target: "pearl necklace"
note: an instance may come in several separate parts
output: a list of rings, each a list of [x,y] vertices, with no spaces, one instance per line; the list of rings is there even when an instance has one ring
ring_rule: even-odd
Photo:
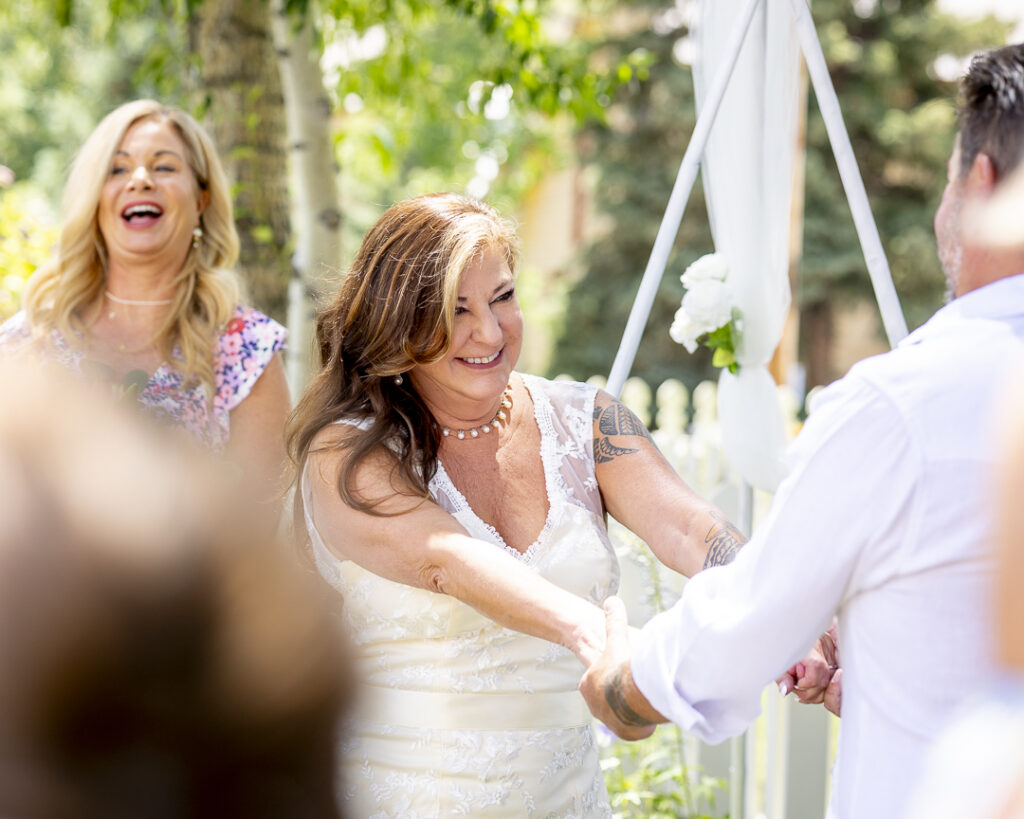
[[[508,384],[502,394],[502,399],[497,413],[490,421],[478,426],[454,431],[446,426],[441,429],[443,437],[448,438],[453,436],[461,441],[467,438],[478,438],[481,432],[486,434],[501,423],[507,422],[508,416],[505,410],[510,410],[512,406],[511,393],[511,385]]]
[[[118,297],[109,290],[105,290],[105,296],[116,304],[132,306],[163,306],[171,304],[174,299],[150,300],[137,300]],[[116,315],[116,310],[112,308],[108,314],[108,318],[113,319]]]
[[[173,299],[171,298],[159,300],[139,300],[127,299],[116,296],[110,290],[105,290],[105,295],[114,302],[119,304],[137,306],[157,306],[166,305],[172,303]]]

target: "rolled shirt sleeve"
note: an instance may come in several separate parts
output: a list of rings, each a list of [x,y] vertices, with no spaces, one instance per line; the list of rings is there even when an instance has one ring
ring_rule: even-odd
[[[918,460],[913,436],[894,404],[865,380],[849,377],[827,389],[788,454],[790,473],[780,486],[767,517],[731,565],[704,570],[689,580],[677,605],[647,623],[633,639],[632,672],[638,688],[661,714],[713,744],[743,731],[759,712],[761,690],[806,654],[844,600],[873,579],[876,552],[899,549],[915,524],[911,512]]]

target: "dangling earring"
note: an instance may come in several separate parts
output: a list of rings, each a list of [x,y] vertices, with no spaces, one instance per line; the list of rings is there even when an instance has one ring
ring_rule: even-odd
[[[401,386],[404,382],[403,376],[400,374],[394,375],[393,381],[396,386]]]
[[[198,226],[193,229],[192,234],[192,246],[194,249],[198,249],[200,244],[201,239],[204,234],[201,227]]]

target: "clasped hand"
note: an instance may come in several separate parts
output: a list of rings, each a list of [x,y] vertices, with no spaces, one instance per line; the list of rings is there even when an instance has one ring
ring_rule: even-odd
[[[582,678],[579,687],[592,713],[622,739],[635,740],[646,738],[654,732],[656,723],[667,721],[645,699],[633,682],[630,667],[630,630],[624,605],[618,597],[610,597],[605,603],[605,639],[604,650],[589,666]]]
[[[781,694],[785,695],[791,692],[801,703],[810,704],[823,703],[827,710],[839,716],[841,708],[841,670],[836,626],[834,622],[830,629],[822,634],[810,652],[804,659],[797,663],[777,680]]]

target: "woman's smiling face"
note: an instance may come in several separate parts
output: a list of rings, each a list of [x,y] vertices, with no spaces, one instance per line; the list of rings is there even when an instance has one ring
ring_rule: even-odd
[[[513,277],[503,254],[488,248],[466,267],[460,281],[450,347],[443,358],[430,364],[417,365],[409,373],[416,388],[430,406],[464,419],[460,412],[472,411],[472,407],[480,405],[480,415],[493,413],[518,359],[522,345],[523,319],[516,295]]]
[[[201,188],[187,160],[187,149],[170,121],[151,118],[135,122],[125,134],[113,158],[109,174],[101,193],[98,215],[98,222],[112,262],[155,261],[183,264],[191,242],[193,229],[197,226],[208,196]]]

